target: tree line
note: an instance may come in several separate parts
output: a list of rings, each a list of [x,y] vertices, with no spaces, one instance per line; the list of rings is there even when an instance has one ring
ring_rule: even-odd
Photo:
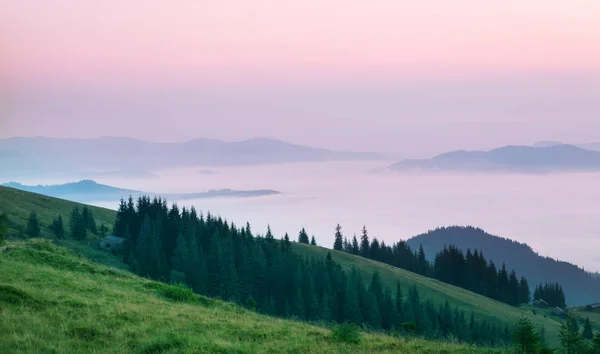
[[[534,300],[542,300],[546,302],[549,306],[554,307],[558,307],[562,308],[566,307],[566,303],[565,296],[562,286],[556,282],[541,284],[536,287],[534,293]]]
[[[101,236],[105,236],[109,231],[107,226],[103,224],[98,228],[95,221],[92,211],[87,206],[83,206],[81,209],[76,205],[72,210],[69,220],[70,238],[77,240],[83,240],[87,238],[89,232],[95,235]],[[26,228],[21,231],[22,235],[34,238],[40,237],[41,231],[40,221],[39,220],[36,212],[32,211],[29,215]],[[61,239],[65,238],[66,234],[65,224],[62,215],[58,215],[48,226],[57,239]]]
[[[519,278],[514,270],[508,271],[504,263],[499,269],[492,260],[487,261],[481,251],[468,249],[466,253],[454,246],[448,246],[436,254],[433,264],[428,261],[422,246],[417,251],[413,251],[404,240],[387,246],[384,241],[380,241],[376,238],[370,240],[367,229],[363,226],[360,243],[355,234],[351,241],[342,235],[342,227],[338,224],[335,229],[335,234],[333,248],[398,267],[460,287],[513,306],[517,306],[529,302],[531,298],[530,289],[527,279],[523,275]],[[564,293],[560,287],[560,291],[564,302]]]
[[[290,237],[286,234],[278,241],[268,227],[264,235],[253,233],[249,224],[239,227],[217,216],[198,214],[195,209],[180,208],[175,204],[168,208],[167,201],[158,198],[139,197],[136,202],[131,198],[121,201],[113,229],[114,235],[125,238],[123,258],[135,273],[148,278],[174,283],[183,283],[197,293],[230,301],[269,315],[306,321],[352,323],[379,330],[410,333],[432,338],[452,337],[462,341],[490,345],[504,344],[510,341],[510,332],[507,324],[488,318],[480,318],[451,306],[447,303],[440,305],[420,298],[418,289],[414,286],[403,289],[399,283],[392,289],[383,284],[380,276],[376,271],[367,280],[356,269],[345,270],[333,260],[329,252],[325,258],[304,258],[292,252]],[[298,242],[316,244],[314,236],[310,242],[306,230],[302,229],[298,235]]]

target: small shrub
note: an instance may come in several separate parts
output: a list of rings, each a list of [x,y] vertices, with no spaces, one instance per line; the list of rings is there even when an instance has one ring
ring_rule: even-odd
[[[352,344],[358,344],[361,339],[361,334],[360,329],[357,325],[351,324],[346,323],[344,324],[336,325],[332,330],[332,337],[335,342],[345,343]]]
[[[196,303],[198,302],[198,295],[194,294],[191,289],[182,284],[177,285],[165,285],[159,289],[160,294],[169,299],[175,301],[179,302]]]

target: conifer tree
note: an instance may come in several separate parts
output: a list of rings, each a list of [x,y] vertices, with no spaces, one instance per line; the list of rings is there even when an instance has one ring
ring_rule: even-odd
[[[270,225],[267,225],[267,231],[265,235],[265,240],[270,241],[268,242],[274,241],[274,237],[271,230]]]
[[[559,332],[559,336],[561,344],[563,351],[567,354],[578,354],[583,352],[583,338],[579,331],[579,327],[576,319],[570,316],[562,323]]]
[[[333,247],[334,250],[343,250],[343,237],[340,224],[337,224],[335,231],[335,237]]]
[[[366,226],[363,226],[361,240],[359,252],[360,255],[366,258],[369,258],[370,253],[370,249],[369,248],[370,244]]]
[[[298,242],[301,243],[309,244],[309,239],[308,235],[305,230],[306,229],[302,228],[298,236]]]
[[[26,232],[29,237],[35,238],[40,236],[40,227],[38,219],[36,213],[32,211],[29,216],[27,226]]]
[[[313,246],[317,246],[317,244],[314,234],[311,238],[311,240],[310,244]]]
[[[185,272],[189,266],[189,257],[190,253],[188,248],[186,244],[186,241],[181,232],[177,239],[176,243],[176,247],[172,257],[171,266],[172,264],[171,278],[171,282],[176,283],[185,283]],[[177,278],[174,282],[173,276]]]
[[[527,318],[521,317],[518,322],[514,329],[513,338],[513,343],[518,350],[519,353],[537,353],[540,346],[540,340],[539,335],[535,333],[533,325],[531,321]]]
[[[291,245],[290,239],[287,232],[286,232],[284,237],[281,243],[282,251],[284,251],[284,252],[290,249]]]
[[[593,340],[594,336],[593,330],[590,322],[589,317],[586,317],[582,334],[584,339],[589,340]]]
[[[0,246],[4,244],[6,237],[7,232],[8,234],[8,217],[6,213],[0,213]]]
[[[90,209],[85,205],[82,210],[82,217],[84,225],[84,227],[92,233],[97,235],[97,227],[92,213]]]
[[[359,253],[359,248],[358,239],[357,241],[356,235],[354,235],[352,240],[351,249],[351,253],[355,255],[358,255]]]
[[[519,300],[519,304],[526,304],[530,302],[530,291],[529,286],[527,280],[523,277],[521,277],[519,284],[519,294],[518,296]]]
[[[64,238],[65,233],[63,221],[61,214],[55,219],[54,219],[52,223],[49,228],[50,228],[58,239],[60,239]]]
[[[75,206],[72,211],[70,223],[71,235],[73,239],[78,240],[82,240],[87,237],[87,233],[84,220],[77,206]]]

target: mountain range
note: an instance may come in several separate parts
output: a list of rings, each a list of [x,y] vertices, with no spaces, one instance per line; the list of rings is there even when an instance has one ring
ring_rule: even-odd
[[[71,139],[40,137],[0,139],[0,165],[9,167],[0,171],[0,178],[15,178],[42,173],[61,173],[77,171],[82,172],[125,170],[144,171],[163,168],[195,166],[275,164],[282,163],[351,160],[375,160],[384,158],[381,154],[370,152],[357,152],[337,151],[292,144],[268,138],[257,138],[236,142],[228,142],[211,139],[197,139],[181,143],[164,143],[148,142],[131,138],[106,137],[91,139]]]
[[[569,306],[580,306],[593,303],[600,302],[600,278],[572,264],[539,255],[527,244],[492,235],[479,228],[454,226],[441,228],[410,238],[407,242],[412,249],[418,249],[422,245],[426,255],[430,261],[434,260],[435,255],[442,250],[445,246],[454,245],[466,253],[467,249],[482,251],[486,259],[491,260],[499,267],[502,263],[506,263],[508,267],[515,270],[519,276],[525,276],[532,288],[541,283],[552,282],[558,282],[563,286],[567,300]]]
[[[537,147],[527,146],[507,146],[487,151],[456,151],[442,154],[429,159],[414,159],[404,160],[389,166],[390,170],[403,172],[412,171],[484,172],[509,172],[532,173],[569,172],[600,171],[600,151],[587,150],[577,146],[561,144],[563,145],[550,145]]]
[[[33,186],[25,185],[15,182],[11,182],[1,185],[3,186],[44,195],[83,203],[93,201],[97,202],[102,201],[113,201],[130,196],[137,198],[138,196],[145,195],[152,197],[160,195],[156,193],[125,189],[97,183],[91,180],[81,180],[83,181],[56,185],[41,185]],[[280,191],[270,190],[240,190],[222,189],[196,193],[161,193],[160,196],[169,200],[185,200],[206,198],[227,197],[254,197],[280,194]]]

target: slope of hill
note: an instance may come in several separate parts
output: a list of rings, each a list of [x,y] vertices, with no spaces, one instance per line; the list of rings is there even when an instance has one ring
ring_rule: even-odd
[[[397,171],[409,171],[413,170],[436,171],[467,172],[518,172],[539,173],[569,171],[600,171],[600,151],[592,151],[569,145],[551,145],[542,147],[514,146],[507,146],[488,151],[458,151],[441,154],[430,159],[418,160],[405,160],[392,165],[388,168]]]
[[[231,304],[196,295],[183,288],[145,280],[129,273],[92,263],[44,240],[31,240],[26,242],[11,242],[0,250],[0,310],[2,317],[0,324],[0,352],[11,353],[70,352],[157,353],[169,352],[186,353],[208,352],[231,353],[284,352],[288,353],[389,352],[431,353],[442,351],[446,353],[492,353],[501,351],[462,345],[411,339],[402,339],[376,334],[363,334],[359,344],[342,343],[335,341],[329,329],[304,323],[273,318],[255,313]]]
[[[82,181],[57,185],[40,185],[34,186],[24,185],[14,182],[10,182],[2,185],[2,186],[59,198],[80,202],[103,201],[116,201],[122,198],[126,198],[131,195],[134,199],[142,195],[146,195],[151,197],[160,196],[169,200],[182,200],[223,197],[248,197],[267,196],[281,193],[274,190],[237,190],[225,189],[196,193],[159,194],[135,190],[123,189],[107,185],[97,183],[91,180],[82,180]]]
[[[365,281],[369,280],[372,273],[376,270],[380,273],[383,283],[388,286],[394,286],[398,280],[404,289],[408,289],[411,285],[415,285],[423,299],[431,299],[436,305],[442,305],[447,300],[451,306],[455,306],[469,313],[472,311],[477,315],[489,318],[491,320],[498,319],[511,323],[515,323],[522,316],[529,318],[537,328],[543,325],[548,336],[548,343],[553,346],[558,345],[558,333],[560,326],[560,320],[552,316],[540,316],[527,309],[517,308],[491,299],[464,289],[447,284],[440,281],[382,263],[347,253],[299,243],[293,243],[292,249],[298,253],[310,257],[324,257],[327,252],[331,252],[332,259],[344,268],[349,270],[354,267],[363,274]]]
[[[92,139],[66,139],[39,137],[32,138],[18,138],[0,139],[0,165],[11,167],[0,171],[0,178],[21,178],[26,175],[38,173],[55,173],[123,170],[144,170],[174,167],[208,165],[242,165],[343,160],[368,160],[379,159],[383,156],[376,153],[335,151],[292,144],[267,138],[257,138],[236,142],[230,142],[208,139],[197,139],[182,143],[153,143],[130,138],[107,137]]]
[[[412,238],[406,242],[414,249],[418,249],[421,244],[426,254],[432,261],[436,253],[442,250],[445,245],[454,245],[466,252],[468,248],[482,251],[486,258],[493,261],[499,266],[503,261],[518,274],[526,277],[531,287],[541,283],[556,281],[563,285],[568,305],[580,306],[600,301],[600,280],[575,265],[541,256],[531,249],[528,245],[496,236],[491,235],[480,229],[471,227],[460,227],[440,228]]]
[[[529,310],[524,310],[501,303],[463,289],[446,284],[439,281],[381,263],[346,253],[297,243],[292,243],[292,251],[305,256],[323,258],[330,251],[334,261],[346,269],[357,268],[368,282],[374,271],[379,271],[384,285],[389,287],[394,286],[398,280],[407,292],[412,285],[416,286],[422,299],[431,299],[436,305],[441,305],[447,300],[451,306],[461,309],[468,313],[472,311],[477,316],[514,323],[520,316],[525,316],[531,319],[538,329],[542,324],[546,331],[549,345],[557,345],[560,321],[557,317],[536,315]],[[18,234],[18,229],[25,224],[30,210],[38,213],[42,228],[42,236],[51,237],[52,233],[47,227],[57,214],[68,215],[76,203],[0,186],[0,209],[8,213],[12,239]],[[117,267],[124,267],[119,258],[98,250],[97,245],[98,239],[91,238],[83,243],[72,241],[60,241],[61,244],[93,261]],[[116,214],[113,210],[90,207],[96,218],[97,222],[112,225]],[[65,226],[68,233],[68,222]]]

